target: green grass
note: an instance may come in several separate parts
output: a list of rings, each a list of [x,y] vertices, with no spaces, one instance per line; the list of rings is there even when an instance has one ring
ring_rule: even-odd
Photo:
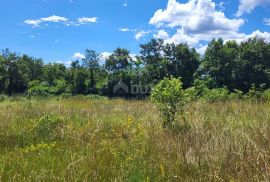
[[[209,103],[196,102],[186,106],[186,117],[190,125],[189,130],[172,130],[164,129],[159,119],[159,113],[149,101],[137,101],[98,99],[94,99],[83,97],[76,97],[64,99],[54,98],[35,99],[29,100],[21,98],[0,102],[0,181],[146,181],[270,181],[270,103],[242,101],[235,101],[223,103]]]

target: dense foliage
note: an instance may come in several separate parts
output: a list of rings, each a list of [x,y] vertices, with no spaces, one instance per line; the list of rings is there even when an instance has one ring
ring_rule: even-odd
[[[151,100],[157,105],[162,117],[164,126],[166,127],[166,126],[174,124],[175,118],[177,111],[182,111],[182,109],[184,105],[186,100],[184,91],[182,88],[182,83],[179,79],[173,78],[165,78],[165,79],[161,81],[156,85],[151,94]]]
[[[166,43],[162,40],[152,40],[147,43],[140,46],[141,50],[140,55],[134,57],[130,56],[130,52],[126,49],[118,48],[105,60],[96,52],[92,50],[85,50],[85,59],[73,61],[70,67],[57,63],[50,63],[46,64],[40,59],[33,58],[26,55],[20,55],[12,52],[8,49],[4,50],[0,56],[0,94],[6,94],[11,95],[25,93],[29,95],[41,95],[82,94],[89,94],[112,95],[113,86],[120,80],[124,81],[127,85],[152,85],[156,84],[161,80],[169,76],[182,79],[184,89],[195,90],[197,96],[200,96],[210,89],[218,89],[208,93],[214,97],[219,89],[226,89],[232,93],[239,91],[245,93],[249,93],[251,89],[256,89],[262,91],[270,88],[270,43],[255,37],[239,44],[234,41],[225,42],[221,39],[211,41],[208,46],[204,56],[200,56],[194,48],[190,48],[187,44],[170,44]]]

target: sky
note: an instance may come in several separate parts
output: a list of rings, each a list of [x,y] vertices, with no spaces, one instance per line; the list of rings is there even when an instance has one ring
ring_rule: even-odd
[[[155,0],[0,0],[0,24],[0,49],[8,48],[11,50],[21,54],[27,54],[34,57],[43,59],[46,63],[53,62],[68,64],[73,60],[83,58],[85,49],[92,49],[97,51],[105,58],[118,47],[129,49],[132,55],[139,54],[140,50],[139,45],[147,42],[152,38],[161,38],[170,43],[186,43],[197,50],[201,54],[203,54],[209,41],[215,38],[222,38],[226,41],[229,40],[244,41],[254,36],[265,38],[267,42],[270,41],[270,0]]]

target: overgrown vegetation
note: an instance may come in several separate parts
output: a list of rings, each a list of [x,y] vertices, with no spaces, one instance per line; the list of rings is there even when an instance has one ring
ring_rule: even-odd
[[[269,139],[270,135],[270,103],[253,100],[238,100],[210,103],[203,101],[191,102],[185,106],[185,116],[190,125],[190,129],[183,132],[178,132],[163,127],[159,120],[158,110],[148,101],[111,100],[104,98],[95,99],[82,96],[68,98],[59,98],[55,97],[43,99],[11,98],[6,98],[0,105],[0,181],[134,181],[270,181]],[[176,114],[175,121],[182,121],[181,114]]]

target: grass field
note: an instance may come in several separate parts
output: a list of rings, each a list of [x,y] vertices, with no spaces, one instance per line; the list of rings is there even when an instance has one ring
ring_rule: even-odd
[[[237,101],[222,103],[211,103],[196,102],[187,106],[185,115],[190,125],[188,128],[175,130],[164,129],[159,119],[159,113],[149,101],[130,101],[118,99],[114,100],[104,99],[92,99],[84,97],[65,98],[53,98],[35,99],[29,100],[22,98],[7,100],[0,103],[0,181],[143,181],[147,182],[156,181],[270,181],[270,103],[263,102]]]

